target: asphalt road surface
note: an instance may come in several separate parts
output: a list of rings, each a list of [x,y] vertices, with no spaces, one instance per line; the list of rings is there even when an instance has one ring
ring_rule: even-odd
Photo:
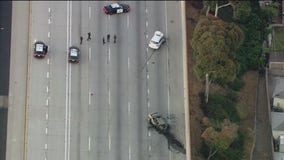
[[[28,160],[48,159],[57,160],[87,160],[96,159],[103,160],[107,159],[112,160],[184,160],[185,131],[183,86],[181,28],[180,2],[152,1],[130,1],[126,2],[131,6],[131,12],[117,15],[107,15],[102,11],[103,7],[111,2],[96,1],[88,2],[64,1],[60,2],[38,1],[32,1],[30,13],[29,64],[29,70],[27,118],[27,142],[26,147]],[[172,136],[160,134],[147,124],[147,114],[157,111],[166,117],[170,125],[170,131]],[[155,30],[161,30],[165,35],[168,41],[158,50],[148,49],[148,43]],[[32,57],[33,43],[38,40],[45,42],[49,47],[49,52],[43,60]],[[70,64],[67,60],[68,48],[73,45],[79,47],[81,52],[81,59],[79,64]],[[103,44],[102,39],[106,37],[110,33],[110,41]],[[91,32],[91,41],[86,41],[88,32]],[[113,42],[113,35],[117,35],[117,43]],[[83,36],[83,42],[80,46],[80,36]],[[175,142],[168,138],[174,137]],[[178,141],[182,145],[177,145]]]

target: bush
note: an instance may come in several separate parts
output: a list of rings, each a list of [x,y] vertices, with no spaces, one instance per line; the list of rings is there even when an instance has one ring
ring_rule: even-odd
[[[228,119],[232,122],[239,122],[240,120],[236,107],[235,102],[228,98],[228,97],[220,95],[210,95],[209,98],[208,102],[204,108],[204,114],[209,118],[221,121],[224,119]]]
[[[239,91],[244,85],[244,83],[242,79],[240,78],[236,78],[233,82],[228,84],[228,87],[233,90],[235,91]]]

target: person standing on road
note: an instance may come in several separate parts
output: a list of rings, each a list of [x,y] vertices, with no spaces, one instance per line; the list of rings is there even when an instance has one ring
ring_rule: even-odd
[[[80,36],[80,44],[82,44],[83,38],[84,37]]]
[[[87,41],[91,40],[91,34],[92,33],[88,32],[88,36]]]
[[[114,43],[116,43],[116,35],[114,35]]]
[[[107,42],[111,41],[110,40],[110,34],[107,34]]]

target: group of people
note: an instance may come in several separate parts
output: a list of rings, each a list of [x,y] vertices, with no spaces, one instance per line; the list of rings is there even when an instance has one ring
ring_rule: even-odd
[[[90,41],[91,39],[91,34],[92,33],[88,32],[88,36],[87,41]],[[110,34],[107,34],[107,42],[110,42]],[[80,43],[81,45],[83,41],[83,37],[81,36],[80,36]],[[116,43],[116,35],[114,35],[113,38],[114,41],[112,42]],[[103,36],[102,42],[103,40],[103,44],[107,43],[105,42],[105,38]]]

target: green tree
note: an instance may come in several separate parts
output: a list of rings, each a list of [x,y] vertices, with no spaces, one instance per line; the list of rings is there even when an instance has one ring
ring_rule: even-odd
[[[210,73],[210,79],[215,80],[220,80],[226,82],[230,82],[234,80],[236,76],[236,72],[237,66],[234,61],[235,53],[236,49],[240,46],[243,40],[243,34],[241,29],[236,25],[232,23],[227,23],[218,18],[212,17],[201,17],[198,23],[195,28],[191,44],[194,51],[196,62],[194,70],[200,80],[204,80],[206,74]]]
[[[208,127],[202,134],[201,136],[204,140],[205,144],[209,147],[209,151],[208,155],[207,160],[209,160],[218,152],[222,152],[228,149],[233,142],[236,138],[238,134],[238,125],[234,123],[231,123],[229,120],[225,119],[224,120],[222,124],[222,128],[221,131],[218,131],[212,127]]]

